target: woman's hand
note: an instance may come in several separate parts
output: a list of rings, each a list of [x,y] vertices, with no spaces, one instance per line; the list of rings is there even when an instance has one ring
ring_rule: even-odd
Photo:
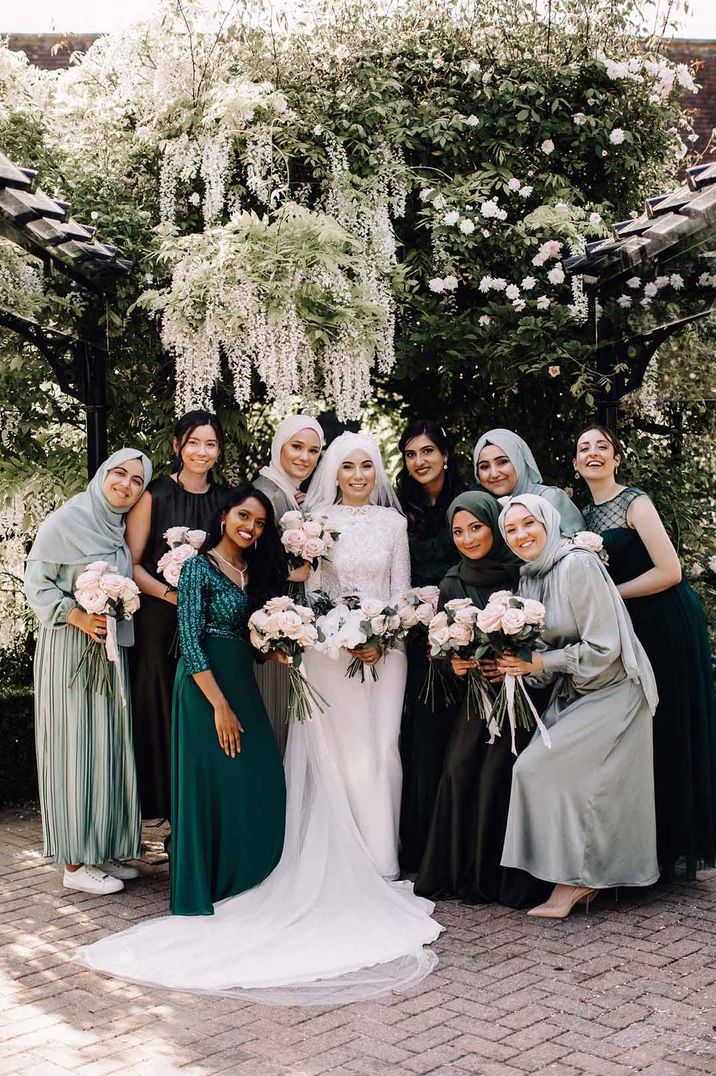
[[[280,663],[284,665],[291,665],[291,661],[289,657],[284,653],[279,651],[272,651],[268,656],[268,660],[272,660],[276,662]]]
[[[240,734],[244,731],[240,723],[226,701],[224,700],[215,706],[214,711],[216,729],[219,742],[226,755],[234,758],[241,750]]]
[[[96,642],[101,643],[105,642],[107,631],[105,614],[90,614],[76,607],[71,610],[67,618],[68,623],[69,623],[85,633]]]
[[[371,666],[376,664],[382,658],[382,648],[379,646],[364,646],[352,649],[348,649],[348,653],[362,661],[366,665]]]
[[[497,660],[497,669],[501,675],[521,676],[526,675],[528,676],[543,671],[544,667],[544,663],[541,654],[534,651],[531,662],[527,662],[520,659],[509,651],[505,651],[501,657]]]
[[[474,659],[463,659],[454,654],[450,658],[453,672],[456,676],[461,677],[466,676],[468,672],[476,668],[478,664]]]
[[[288,577],[289,581],[304,583],[308,580],[311,572],[311,563],[305,560],[300,567],[290,569]]]
[[[483,658],[478,663],[480,671],[485,678],[491,682],[500,682],[503,678],[503,674],[499,671],[498,662],[495,658]]]

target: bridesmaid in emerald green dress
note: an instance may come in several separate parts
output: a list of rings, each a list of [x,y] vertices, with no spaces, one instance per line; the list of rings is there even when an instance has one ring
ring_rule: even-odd
[[[418,418],[408,425],[398,442],[404,466],[397,479],[397,494],[407,519],[411,567],[411,585],[415,587],[438,586],[455,559],[455,549],[446,518],[446,511],[451,502],[463,489],[450,436],[438,423]],[[457,708],[446,700],[439,680],[435,690],[434,705],[427,705],[420,696],[428,671],[427,644],[421,639],[407,643],[408,670],[400,737],[400,748],[403,776],[400,822],[400,864],[403,871],[410,873],[418,870],[425,846],[440,778],[446,746]]]
[[[174,685],[172,735],[172,854],[170,860],[170,903],[174,915],[211,915],[216,902],[256,886],[268,876],[279,861],[283,844],[285,813],[285,780],[278,749],[253,673],[254,652],[248,639],[247,622],[251,612],[285,589],[287,565],[276,530],[271,502],[261,491],[246,485],[228,495],[199,554],[184,563],[178,585],[178,624],[181,652]]]
[[[587,483],[594,502],[584,512],[588,528],[602,535],[609,558],[608,569],[630,613],[634,628],[653,665],[660,701],[654,717],[654,760],[658,858],[662,875],[667,880],[679,873],[692,880],[698,868],[714,865],[716,857],[716,704],[709,637],[704,610],[697,595],[683,578],[678,557],[654,505],[642,490],[618,483],[617,474],[623,452],[613,432],[597,424],[584,430],[577,439],[575,468]]]

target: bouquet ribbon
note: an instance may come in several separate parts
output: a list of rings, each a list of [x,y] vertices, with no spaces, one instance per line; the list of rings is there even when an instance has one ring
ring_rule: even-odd
[[[115,666],[117,673],[117,679],[122,705],[126,706],[120,656],[117,640],[117,625],[115,617],[108,615],[106,617],[106,627],[107,631],[106,640],[106,651],[107,659]]]
[[[549,732],[534,706],[524,685],[522,676],[517,676],[506,674],[504,684],[507,707],[508,719],[510,724],[512,748],[512,754],[517,755],[516,742],[516,726],[515,695],[517,690],[520,689],[535,720],[536,725],[539,730],[546,748],[551,748],[551,738]]]

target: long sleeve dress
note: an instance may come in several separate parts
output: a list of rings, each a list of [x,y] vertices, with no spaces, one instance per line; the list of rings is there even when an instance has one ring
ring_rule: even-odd
[[[181,652],[176,674],[173,702],[172,749],[172,802],[171,909],[178,915],[213,915],[213,904],[258,885],[278,864],[283,844],[285,812],[285,783],[282,765],[253,673],[253,651],[247,635],[248,595],[200,554],[183,565],[178,587],[178,621]],[[209,668],[243,728],[240,753],[234,758],[227,756],[218,741],[212,707],[192,677]]]
[[[646,886],[658,879],[654,806],[652,716],[640,681],[627,677],[622,658],[619,624],[607,581],[595,555],[578,549],[561,558],[543,577],[520,581],[520,592],[543,603],[547,611],[542,639],[544,671],[529,681],[554,686],[554,696],[542,717],[553,743],[548,749],[537,731],[515,764],[502,863],[551,882],[601,888],[624,885]]]
[[[427,645],[423,637],[407,643],[407,679],[400,735],[400,750],[403,772],[400,824],[400,861],[402,869],[409,873],[417,871],[424,851],[447,744],[458,707],[446,699],[438,681],[433,705],[426,704],[420,697],[428,672]],[[438,586],[455,559],[455,547],[441,507],[438,519],[429,518],[424,532],[417,532],[408,524],[412,587]]]
[[[122,704],[120,692],[116,688],[112,696],[89,690],[82,674],[69,686],[86,646],[101,646],[67,621],[67,615],[77,604],[73,596],[76,577],[86,568],[86,564],[64,565],[30,559],[25,572],[25,596],[40,622],[34,665],[35,703],[35,730],[44,855],[69,864],[100,864],[115,858],[137,858],[140,854],[141,822],[132,739],[126,647],[120,644],[119,649],[126,706]],[[105,552],[102,559],[117,567],[117,557]]]
[[[713,866],[716,858],[716,701],[709,634],[703,606],[685,578],[678,584],[658,593],[629,599],[625,601],[636,633],[653,665],[660,702],[654,716],[654,763],[658,857],[663,876],[670,878],[678,871],[692,878],[700,867]],[[626,522],[629,505],[644,492],[629,486],[607,502],[584,509],[589,528],[602,535],[609,557],[608,570],[616,585],[632,580],[653,568],[653,563],[637,531]]]
[[[175,605],[143,593],[140,608],[135,618],[135,644],[130,653],[134,745],[143,818],[168,818],[171,810],[170,780],[171,702],[178,657],[176,642],[177,616]],[[191,493],[169,476],[161,476],[146,487],[152,499],[150,529],[141,562],[143,568],[156,579],[162,579],[157,570],[157,562],[170,548],[163,536],[169,528],[179,526],[207,531],[226,494],[226,487],[213,483],[205,493]]]

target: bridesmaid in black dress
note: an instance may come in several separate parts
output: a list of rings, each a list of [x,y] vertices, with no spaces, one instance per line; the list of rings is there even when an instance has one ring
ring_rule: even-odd
[[[446,518],[448,505],[465,488],[460,478],[450,436],[439,424],[429,420],[417,419],[408,425],[398,442],[404,466],[397,479],[397,494],[407,519],[412,587],[437,586],[455,559],[455,549]],[[410,873],[417,871],[422,857],[442,768],[444,752],[457,707],[447,701],[437,681],[434,708],[421,701],[420,696],[428,671],[427,646],[423,640],[407,644],[408,671],[400,737],[400,747],[403,775],[400,826],[400,864],[403,871]]]
[[[170,750],[172,695],[178,656],[177,640],[176,591],[157,571],[157,563],[169,547],[163,536],[169,528],[179,526],[207,531],[226,494],[226,488],[212,481],[212,469],[220,459],[223,447],[223,435],[217,417],[201,409],[184,415],[177,423],[174,432],[172,473],[153,480],[128,516],[126,534],[133,561],[133,577],[142,592],[141,608],[134,618],[135,642],[130,655],[134,745],[143,818],[169,818],[171,811],[171,785]]]
[[[698,596],[682,576],[680,561],[654,505],[642,490],[619,483],[617,473],[624,454],[615,435],[605,427],[594,425],[584,430],[577,439],[575,468],[588,484],[593,501],[584,511],[588,528],[602,536],[609,557],[608,570],[626,604],[636,632],[653,666],[660,701],[654,716],[654,765],[658,860],[663,878],[668,880],[680,873],[692,880],[700,867],[713,867],[716,857],[716,701],[710,644],[705,613]]]

